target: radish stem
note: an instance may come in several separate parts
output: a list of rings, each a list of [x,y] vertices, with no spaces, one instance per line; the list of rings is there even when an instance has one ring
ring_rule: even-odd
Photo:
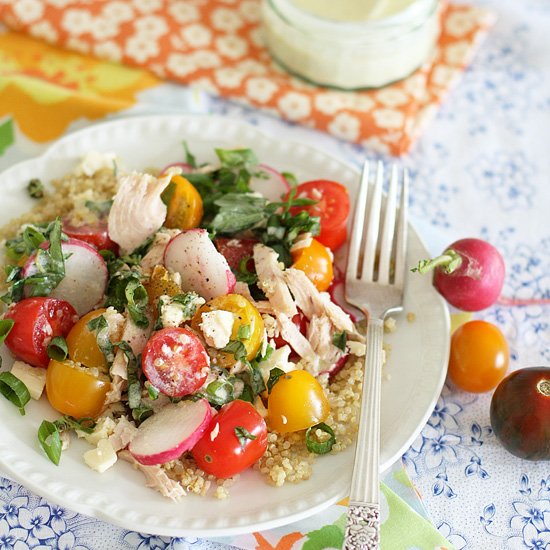
[[[452,249],[448,249],[441,255],[428,260],[420,260],[417,266],[410,270],[414,272],[418,271],[420,274],[424,274],[431,270],[435,269],[436,267],[440,267],[444,268],[445,273],[452,273],[461,265],[462,259],[460,255]]]

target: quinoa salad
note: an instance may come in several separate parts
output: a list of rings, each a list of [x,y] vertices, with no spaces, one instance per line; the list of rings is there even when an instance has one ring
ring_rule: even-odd
[[[23,412],[35,399],[46,399],[60,416],[54,421],[43,420],[36,435],[45,458],[62,467],[62,453],[74,437],[83,438],[91,445],[81,458],[87,466],[101,474],[122,458],[143,473],[146,485],[175,501],[189,493],[227,498],[230,485],[247,467],[257,470],[271,486],[307,480],[323,454],[340,452],[353,443],[358,426],[365,344],[361,330],[340,298],[343,282],[333,254],[346,242],[350,204],[345,186],[325,179],[300,182],[292,175],[260,163],[251,149],[216,149],[217,163],[201,164],[183,143],[182,160],[165,167],[144,167],[142,171],[128,171],[114,154],[89,152],[69,174],[51,182],[29,181],[28,192],[37,202],[32,209],[0,230],[3,267],[0,343],[8,348],[15,362],[0,371],[0,392]]]

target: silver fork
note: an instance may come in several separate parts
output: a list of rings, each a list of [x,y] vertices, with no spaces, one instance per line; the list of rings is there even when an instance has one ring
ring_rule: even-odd
[[[369,191],[370,165],[368,161],[364,164],[355,211],[354,222],[349,249],[346,275],[345,296],[347,301],[362,310],[367,318],[366,353],[359,427],[350,494],[347,523],[343,548],[347,550],[373,550],[379,548],[379,463],[380,441],[380,403],[383,332],[384,319],[387,314],[402,309],[403,288],[406,264],[408,189],[408,174],[405,169],[401,174],[394,164],[391,174],[389,188],[384,207],[382,209],[382,189],[384,177],[384,168],[381,162],[377,164],[373,188]],[[397,207],[397,190],[400,179],[402,188],[399,209]],[[367,196],[371,192],[369,210],[366,216]]]

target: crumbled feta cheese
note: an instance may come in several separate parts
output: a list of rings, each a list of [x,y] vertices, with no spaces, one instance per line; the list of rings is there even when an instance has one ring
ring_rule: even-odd
[[[122,334],[126,320],[124,316],[120,313],[112,306],[109,306],[103,314],[104,319],[107,323],[109,331],[109,338],[112,342],[116,342],[121,340]]]
[[[116,157],[115,153],[101,153],[94,151],[90,151],[83,156],[80,162],[74,171],[75,175],[80,175],[93,176],[98,171],[103,168],[108,168],[113,169],[116,163]]]
[[[34,367],[22,361],[15,361],[11,369],[11,373],[24,383],[27,388],[28,388],[31,398],[37,400],[41,397],[46,381],[46,369]]]
[[[182,307],[178,306],[177,304],[167,303],[168,304],[163,303],[161,307],[161,314],[162,324],[164,328],[171,327],[178,327],[186,320],[184,314]]]
[[[277,337],[279,334],[279,326],[276,319],[272,315],[266,314],[262,314],[262,318],[264,322],[264,326],[268,337],[271,338]]]
[[[350,353],[355,356],[360,357],[364,356],[366,352],[366,344],[361,342],[349,340],[346,343],[347,348]]]
[[[115,464],[117,460],[117,455],[108,439],[101,439],[98,443],[96,448],[88,451],[83,456],[84,462],[92,469],[102,473]]]
[[[226,346],[230,342],[234,321],[234,314],[230,312],[222,310],[216,310],[202,313],[202,320],[200,327],[203,333],[206,343],[210,346],[220,349]]]
[[[92,433],[87,433],[80,430],[76,430],[77,437],[83,438],[92,445],[97,445],[100,440],[108,438],[114,432],[116,425],[115,421],[110,417],[101,417],[97,422],[95,427]]]
[[[211,441],[214,441],[218,435],[220,430],[219,427],[219,423],[216,423],[214,427],[210,433],[210,437]]]
[[[296,369],[295,363],[289,361],[291,350],[290,346],[286,345],[274,350],[265,360],[264,360],[259,363],[259,368],[265,383],[269,380],[270,371],[275,368],[279,368],[285,372],[289,372]]]

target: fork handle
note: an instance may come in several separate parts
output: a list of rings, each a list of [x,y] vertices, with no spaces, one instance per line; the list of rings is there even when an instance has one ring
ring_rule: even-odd
[[[379,483],[380,405],[383,332],[383,319],[370,318],[367,327],[366,352],[359,426],[350,494],[344,549],[378,550],[379,546]]]

